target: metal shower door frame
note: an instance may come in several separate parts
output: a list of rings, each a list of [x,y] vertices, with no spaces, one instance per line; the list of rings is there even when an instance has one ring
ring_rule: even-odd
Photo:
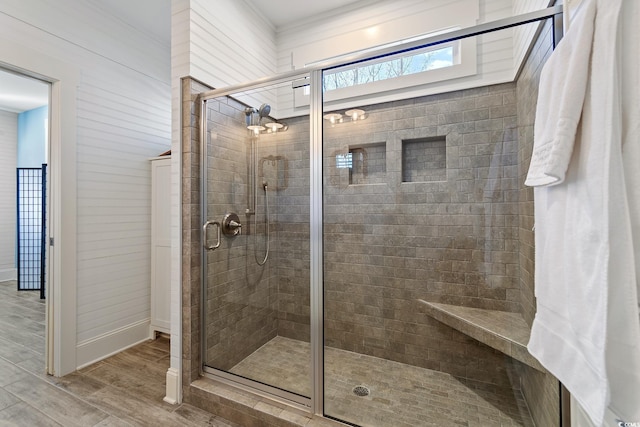
[[[323,376],[312,370],[311,387],[311,397],[306,397],[224,371],[204,365],[206,358],[206,340],[205,317],[203,313],[201,320],[201,343],[202,373],[216,380],[287,404],[291,404],[311,413],[316,413],[312,403],[319,400],[314,387],[317,375]],[[305,70],[275,79],[270,79],[264,82],[257,82],[205,93],[199,96],[200,120],[200,171],[201,217],[203,225],[208,223],[208,204],[206,198],[208,193],[207,162],[209,151],[207,140],[207,101],[213,99],[232,95],[245,90],[259,89],[264,87],[292,81],[296,79],[302,79],[309,78],[310,73]],[[311,331],[311,338],[312,366],[319,361],[314,355],[322,351],[322,336],[317,337],[316,331],[322,328],[314,325],[312,320],[310,327]],[[208,251],[203,250],[201,260],[202,279],[201,307],[205,307],[207,296],[207,287],[205,283],[208,273],[207,255]],[[310,296],[311,313],[322,320],[322,309],[314,308],[314,297]],[[310,196],[312,206],[322,206],[320,201],[314,199],[313,192]],[[312,295],[315,287],[319,287],[320,296],[322,291],[322,282],[316,282],[312,286]],[[313,270],[313,260],[316,255],[312,247],[310,256]],[[310,112],[310,122],[314,121],[313,107]],[[322,221],[321,210],[318,221]],[[310,154],[312,160],[316,154]],[[311,174],[314,175],[313,165]],[[203,239],[206,234],[203,230]],[[319,123],[320,128],[323,123]]]

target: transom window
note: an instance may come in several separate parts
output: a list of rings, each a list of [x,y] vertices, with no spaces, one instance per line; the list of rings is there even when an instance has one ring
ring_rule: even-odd
[[[323,83],[325,92],[404,76],[452,66],[459,63],[459,42],[453,42],[445,45],[440,45],[391,57],[386,57],[376,61],[369,61],[363,64],[352,65],[347,68],[342,68],[335,71],[324,72]]]

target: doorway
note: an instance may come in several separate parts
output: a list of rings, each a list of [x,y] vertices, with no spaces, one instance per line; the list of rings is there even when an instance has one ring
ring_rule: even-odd
[[[47,363],[47,319],[44,300],[47,295],[47,229],[48,193],[46,186],[49,161],[49,145],[50,83],[0,68],[0,278],[2,313],[0,320],[0,340],[4,340],[4,349],[13,353],[4,357],[24,357],[28,367],[41,372]]]

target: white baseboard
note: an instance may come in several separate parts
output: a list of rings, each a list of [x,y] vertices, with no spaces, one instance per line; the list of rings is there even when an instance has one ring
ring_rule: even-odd
[[[12,268],[10,269],[6,269],[0,270],[0,282],[13,280],[17,280],[17,270],[16,268]]]
[[[180,403],[179,373],[176,368],[170,367],[166,374],[166,395],[163,399],[166,403],[175,404]]]
[[[135,323],[78,344],[76,357],[77,363],[77,369],[83,368],[149,339],[149,334],[150,320],[148,319]]]

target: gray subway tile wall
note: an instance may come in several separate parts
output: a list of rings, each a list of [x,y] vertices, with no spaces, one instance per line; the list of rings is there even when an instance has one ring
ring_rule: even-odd
[[[434,320],[419,308],[417,299],[506,311],[520,312],[518,270],[518,183],[515,84],[493,86],[361,107],[368,114],[365,120],[324,126],[324,223],[325,343],[330,346],[450,373],[473,380],[511,387],[512,362],[502,354]],[[338,157],[370,147],[385,147],[386,160],[384,180],[379,172],[370,185],[363,176],[360,185],[354,185],[347,168],[336,167]]]

